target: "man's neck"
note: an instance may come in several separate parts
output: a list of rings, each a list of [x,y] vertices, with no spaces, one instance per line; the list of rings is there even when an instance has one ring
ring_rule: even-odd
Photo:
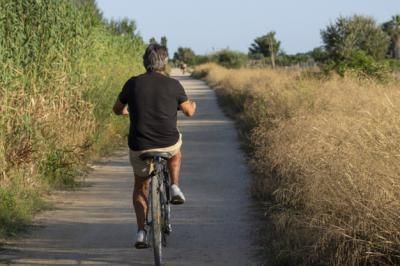
[[[147,71],[147,73],[156,73],[164,75],[166,75],[165,71]]]

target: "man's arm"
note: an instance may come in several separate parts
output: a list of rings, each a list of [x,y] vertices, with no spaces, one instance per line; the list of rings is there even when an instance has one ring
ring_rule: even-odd
[[[121,102],[118,98],[115,103],[113,108],[113,112],[117,115],[129,115],[129,112],[126,104],[121,103]]]
[[[185,115],[189,117],[193,116],[196,110],[196,103],[193,101],[189,100],[184,102],[179,105],[180,109]]]

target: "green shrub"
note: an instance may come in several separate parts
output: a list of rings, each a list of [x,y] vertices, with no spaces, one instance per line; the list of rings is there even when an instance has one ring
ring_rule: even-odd
[[[77,172],[74,167],[78,162],[73,163],[74,157],[75,157],[70,151],[69,153],[65,151],[55,148],[54,150],[50,150],[48,154],[46,159],[42,161],[40,166],[41,176],[43,176],[49,184],[56,188],[61,188],[72,187],[76,186],[75,179]]]
[[[193,61],[193,65],[198,65],[206,63],[211,61],[211,58],[209,56],[205,55],[196,55]]]
[[[387,60],[387,62],[392,70],[395,71],[400,71],[400,60],[396,59],[391,59]]]
[[[342,77],[347,73],[352,73],[358,76],[365,77],[371,77],[375,78],[379,80],[387,80],[390,75],[390,68],[388,63],[384,61],[379,61],[375,60],[372,56],[367,55],[364,51],[360,50],[354,52],[350,57],[337,62],[332,61],[326,65],[326,69],[333,69],[337,71]]]
[[[4,237],[8,236],[13,235],[20,230],[24,228],[26,223],[30,220],[32,212],[33,211],[44,207],[45,205],[39,196],[38,192],[31,189],[22,189],[15,184],[10,187],[6,188],[0,188],[0,237]]]
[[[246,54],[239,52],[233,51],[226,49],[220,51],[213,55],[212,56],[213,61],[227,68],[239,68],[245,66],[248,60],[248,58]]]

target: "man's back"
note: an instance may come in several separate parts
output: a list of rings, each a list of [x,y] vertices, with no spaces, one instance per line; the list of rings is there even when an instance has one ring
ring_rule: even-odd
[[[160,73],[165,71],[168,60],[168,52],[166,47],[156,44],[149,44],[143,56],[143,63],[147,73],[132,78],[126,82],[113,107],[113,112],[118,115],[129,115],[131,120],[129,139],[129,157],[133,170],[135,178],[133,197],[133,203],[135,210],[138,227],[138,231],[135,245],[136,249],[148,247],[146,240],[146,210],[148,209],[149,179],[153,170],[151,165],[141,159],[141,155],[150,149],[167,153],[171,156],[167,162],[171,185],[170,190],[171,204],[181,204],[185,202],[185,197],[179,187],[179,178],[182,155],[181,151],[182,139],[176,127],[177,119],[177,110],[180,109],[185,115],[190,117],[194,115],[196,108],[196,103],[188,100],[184,90],[178,81],[167,77]]]
[[[179,138],[179,133],[176,127],[177,119],[177,111],[181,103],[187,101],[187,97],[183,88],[178,81],[155,71],[150,71],[136,77],[134,77],[127,81],[119,97],[120,101],[125,104],[127,103],[129,107],[131,123],[129,137],[129,147],[133,150],[143,150],[170,146],[176,143]]]

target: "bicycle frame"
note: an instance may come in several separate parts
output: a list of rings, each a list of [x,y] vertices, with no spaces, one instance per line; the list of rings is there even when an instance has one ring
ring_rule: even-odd
[[[149,233],[146,241],[149,246],[152,239],[156,265],[161,265],[161,246],[166,246],[167,242],[167,235],[169,235],[171,231],[170,218],[170,206],[169,175],[166,163],[167,161],[161,157],[156,156],[152,160],[154,170],[151,175],[150,184],[150,189],[148,199],[148,207],[146,217],[146,228]],[[159,220],[156,222],[153,221],[154,217]],[[160,230],[160,232],[154,232],[154,230]],[[155,196],[159,199],[154,199]]]

